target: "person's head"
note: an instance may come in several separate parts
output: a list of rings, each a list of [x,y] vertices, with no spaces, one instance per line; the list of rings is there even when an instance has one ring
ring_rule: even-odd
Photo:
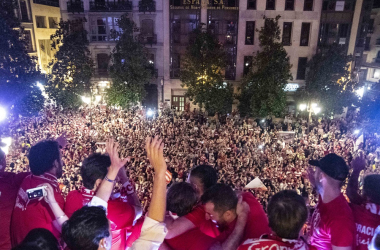
[[[190,173],[188,180],[195,188],[199,196],[203,195],[204,192],[209,188],[217,183],[217,175],[216,170],[212,167],[208,165],[200,165],[193,168]]]
[[[300,231],[304,225],[308,217],[308,211],[305,203],[304,198],[299,195],[294,191],[290,190],[284,190],[274,195],[270,200],[267,208],[268,214],[269,225],[273,231],[276,235],[282,238],[289,239],[298,239]]]
[[[30,171],[35,175],[41,175],[48,172],[54,175],[59,179],[62,175],[62,169],[63,165],[60,152],[58,142],[51,140],[44,140],[31,147],[28,157],[29,161]]]
[[[167,192],[166,204],[166,208],[172,215],[181,217],[191,212],[198,200],[198,196],[196,191],[192,185],[188,183],[184,182],[176,183],[169,188]]]
[[[335,188],[336,190],[340,189],[348,175],[349,169],[344,159],[341,157],[333,153],[330,153],[318,161],[314,160],[309,161],[309,164],[317,167],[314,175],[316,187],[319,192],[321,192],[326,188]]]
[[[107,155],[103,155],[98,153],[94,153],[84,160],[82,164],[81,171],[81,176],[83,180],[83,184],[85,188],[92,190],[96,190],[99,186],[102,181],[105,177],[107,175],[108,167],[110,167],[111,163],[110,157]]]
[[[101,207],[91,207],[85,206],[73,213],[69,220],[64,223],[62,227],[62,237],[64,241],[67,245],[70,250],[108,250],[111,248],[112,238],[109,222],[106,216],[105,210]]]
[[[378,226],[375,232],[371,242],[368,247],[369,250],[380,250],[380,226]]]
[[[48,230],[43,228],[35,228],[37,229],[32,229],[27,235],[21,243],[21,244],[16,247],[15,247],[11,250],[60,250],[60,247],[58,241],[54,235]]]
[[[370,202],[380,205],[380,191],[379,193],[380,187],[380,175],[378,174],[371,174],[373,175],[369,175],[364,178],[363,190],[364,194]]]
[[[202,203],[205,205],[206,218],[211,220],[221,226],[223,226],[233,221],[236,217],[236,207],[238,202],[238,198],[234,191],[233,191],[231,187],[225,184],[216,184],[210,188],[205,191],[201,198]]]

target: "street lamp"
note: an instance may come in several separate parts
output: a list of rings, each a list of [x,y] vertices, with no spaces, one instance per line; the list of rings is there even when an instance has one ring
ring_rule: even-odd
[[[309,131],[309,124],[311,121],[311,116],[313,112],[316,115],[321,112],[321,107],[319,107],[317,103],[310,103],[309,105],[305,104],[300,104],[299,109],[302,111],[308,110],[306,111],[309,113],[308,120],[308,133]]]

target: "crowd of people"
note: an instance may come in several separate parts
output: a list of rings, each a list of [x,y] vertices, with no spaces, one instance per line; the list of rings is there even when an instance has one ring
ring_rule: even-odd
[[[250,249],[257,244],[261,250],[266,241],[279,241],[275,238],[298,239],[299,234],[308,236],[309,242],[286,245],[288,249],[305,249],[314,247],[318,249],[331,249],[353,245],[354,231],[367,231],[355,238],[359,250],[362,244],[368,247],[380,222],[380,187],[377,182],[380,171],[380,135],[367,133],[362,143],[358,133],[360,117],[354,112],[347,114],[345,118],[317,120],[310,124],[300,117],[289,116],[282,122],[271,118],[262,120],[242,119],[236,113],[223,117],[207,117],[203,112],[178,112],[170,110],[163,110],[151,117],[142,110],[125,111],[98,106],[94,108],[84,107],[77,111],[49,107],[34,118],[10,117],[3,129],[3,134],[13,139],[3,164],[3,172],[17,176],[13,183],[24,186],[27,179],[30,188],[38,182],[26,178],[32,172],[32,177],[47,173],[32,170],[32,161],[38,163],[35,169],[44,164],[39,157],[31,157],[32,148],[43,140],[56,141],[61,148],[62,174],[49,172],[58,179],[48,178],[55,191],[63,196],[50,201],[59,203],[65,216],[58,219],[67,221],[55,226],[50,223],[23,222],[23,213],[30,203],[19,191],[15,202],[15,211],[10,211],[12,222],[10,229],[13,246],[20,244],[31,228],[45,227],[58,239],[62,237],[71,250],[75,250],[74,237],[60,231],[69,228],[70,220],[83,205],[91,204],[93,197],[97,197],[104,179],[115,180],[107,175],[107,170],[113,159],[104,158],[104,153],[109,152],[108,138],[114,138],[118,145],[118,153],[126,159],[123,170],[117,173],[118,181],[112,189],[113,193],[108,203],[108,217],[111,222],[112,249],[125,249],[142,237],[142,227],[153,213],[156,175],[156,169],[146,149],[146,138],[157,136],[162,139],[163,158],[167,169],[165,175],[168,188],[166,206],[172,216],[161,221],[154,216],[153,220],[165,223],[164,243],[160,242],[160,249],[238,249]],[[332,218],[321,218],[324,210],[329,210],[332,206],[341,208],[334,216],[341,218],[344,223],[316,231],[319,222],[324,220],[324,228]],[[370,229],[357,222],[357,217],[363,204],[377,216],[366,218],[372,223]],[[265,184],[261,188],[247,189],[246,185],[257,177]],[[124,222],[119,224],[120,219],[111,218],[117,206],[123,207]],[[298,222],[278,217],[283,214],[290,218],[289,209],[295,212]],[[199,240],[184,246],[182,235]],[[317,170],[315,175],[308,172],[310,159],[317,160],[311,163]],[[271,236],[258,243],[248,239],[259,238],[264,234]],[[27,224],[22,233],[14,233],[22,223]],[[348,166],[355,168],[348,182]],[[38,150],[39,154],[49,153],[47,148]],[[367,196],[359,196],[358,189],[362,189]],[[315,212],[307,223],[309,211]],[[348,206],[346,199],[358,205]],[[53,208],[49,213],[51,217],[55,216]],[[210,221],[215,222],[219,227],[214,228]],[[371,203],[367,203],[366,197],[371,197]],[[369,184],[365,190],[365,179]],[[148,212],[148,217],[140,217]],[[287,225],[281,224],[281,218]],[[51,162],[44,169],[49,169]],[[201,241],[202,247],[196,243]]]

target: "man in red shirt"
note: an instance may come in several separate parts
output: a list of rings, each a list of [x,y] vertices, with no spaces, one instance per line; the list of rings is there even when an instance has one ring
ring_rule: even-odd
[[[308,217],[308,211],[304,199],[294,191],[288,190],[284,190],[274,195],[271,199],[268,205],[268,214],[269,224],[273,232],[273,234],[261,236],[259,239],[247,239],[237,250],[263,249],[282,249],[305,250],[310,249],[305,240],[299,236],[302,229]]]
[[[142,210],[140,202],[135,192],[133,187],[129,181],[124,168],[121,168],[119,172],[118,176],[123,185],[120,193],[113,194],[108,202],[108,212],[107,217],[110,221],[111,225],[112,241],[112,249],[118,250],[119,249],[126,249],[126,235],[128,230],[132,227],[134,220],[138,219],[142,214]],[[81,170],[81,174],[84,186],[79,190],[75,190],[70,192],[67,197],[64,211],[69,218],[73,213],[89,203],[95,194],[101,183],[106,176],[111,163],[109,156],[96,153],[84,160]]]
[[[17,174],[9,172],[4,172],[6,167],[5,160],[5,153],[2,160],[2,151],[0,148],[0,216],[0,250],[7,250],[11,249],[10,229],[12,212],[15,204],[17,193],[22,182],[25,177],[31,173],[27,172]]]
[[[353,212],[356,225],[356,250],[367,250],[375,233],[376,228],[380,225],[380,175],[369,175],[364,178],[363,189],[363,196],[358,194],[358,180],[361,170],[365,170],[365,160],[362,156],[354,159],[352,162],[353,171],[349,180],[347,188],[347,195],[351,201],[350,206]]]
[[[15,205],[12,216],[11,229],[11,234],[12,246],[18,245],[33,228],[43,228],[47,229],[53,233],[55,237],[59,238],[60,232],[54,227],[53,223],[56,219],[48,204],[43,200],[38,202],[38,198],[30,201],[26,192],[28,189],[35,188],[40,184],[49,183],[54,189],[55,198],[60,207],[63,209],[64,205],[64,199],[60,192],[57,179],[62,176],[62,164],[58,141],[45,140],[38,143],[31,148],[29,154],[29,165],[32,173],[24,178],[20,186],[17,196]]]
[[[347,201],[341,192],[341,188],[349,172],[348,167],[343,158],[340,157],[335,154],[328,154],[319,161],[313,160],[309,161],[309,164],[317,167],[315,172],[311,171],[309,173],[310,182],[314,185],[319,193],[319,200],[311,220],[311,235],[310,242],[312,246],[322,250],[350,250],[354,247],[355,225],[353,215]]]
[[[217,225],[220,232],[220,235],[216,237],[220,242],[224,242],[233,231],[237,223],[237,213],[236,211],[238,202],[238,198],[236,194],[232,189],[232,188],[225,184],[217,184],[206,190],[201,198],[206,214],[206,218],[201,219],[201,218],[194,220],[195,224],[198,225],[204,220],[210,220]],[[241,193],[242,200],[247,203],[250,209],[242,240],[239,244],[248,239],[257,238],[264,234],[269,234],[271,231],[268,224],[268,219],[261,205],[250,192]]]

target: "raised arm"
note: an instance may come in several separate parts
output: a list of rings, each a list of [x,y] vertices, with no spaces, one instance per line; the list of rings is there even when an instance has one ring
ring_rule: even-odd
[[[353,160],[351,164],[353,169],[353,171],[350,177],[347,187],[347,195],[350,200],[351,203],[356,204],[362,204],[364,202],[364,198],[358,193],[359,188],[358,185],[358,179],[361,171],[365,169],[365,160],[363,156],[362,155],[357,157]]]

